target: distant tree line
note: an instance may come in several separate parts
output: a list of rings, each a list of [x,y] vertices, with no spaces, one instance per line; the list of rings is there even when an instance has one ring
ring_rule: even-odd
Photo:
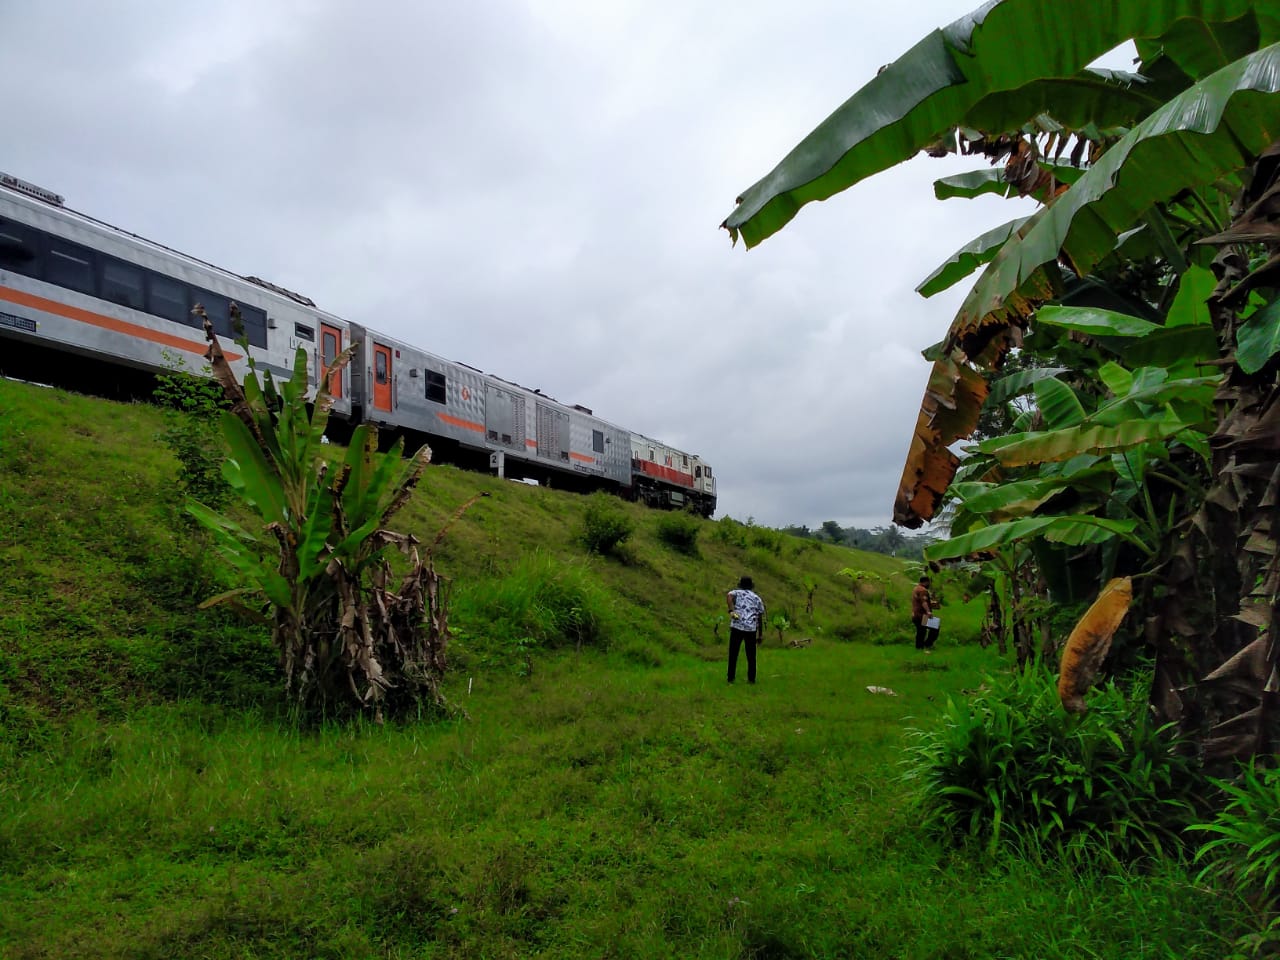
[[[838,544],[872,552],[876,552],[904,559],[922,560],[925,547],[939,538],[929,533],[906,534],[896,525],[880,526],[869,529],[855,527],[843,528],[834,520],[823,521],[820,528],[813,530],[804,525],[792,525],[783,528],[783,532],[800,537]]]

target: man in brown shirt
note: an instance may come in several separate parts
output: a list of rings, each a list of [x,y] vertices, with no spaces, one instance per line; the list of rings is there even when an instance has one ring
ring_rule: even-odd
[[[911,616],[915,629],[915,646],[917,650],[931,650],[938,635],[938,629],[926,627],[926,621],[933,615],[932,600],[930,592],[931,581],[928,576],[921,576],[917,585],[913,588],[911,598]]]

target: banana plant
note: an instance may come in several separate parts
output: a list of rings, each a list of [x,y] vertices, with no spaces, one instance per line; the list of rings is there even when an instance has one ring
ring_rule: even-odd
[[[421,558],[414,537],[389,530],[388,523],[409,500],[431,456],[425,445],[407,462],[402,461],[403,439],[386,455],[377,454],[377,431],[365,424],[356,429],[346,454],[335,470],[324,454],[322,442],[331,404],[327,377],[321,379],[314,398],[308,398],[308,357],[298,349],[291,377],[279,384],[267,370],[260,383],[252,356],[242,386],[226,359],[203,308],[197,307],[209,344],[207,359],[230,404],[220,423],[230,452],[222,473],[253,520],[221,514],[193,500],[188,511],[212,533],[214,547],[240,577],[240,587],[205,601],[204,606],[228,602],[258,614],[270,625],[283,670],[285,692],[300,718],[312,719],[353,709],[367,710],[377,717],[442,704],[439,689],[447,637],[447,599],[428,557]],[[408,556],[410,572],[394,587],[386,554],[393,546]],[[351,359],[350,347],[328,369],[338,371]]]
[[[1033,549],[1041,560],[1052,538],[1095,561],[1129,552],[1161,583],[1164,598],[1145,612],[1158,657],[1152,701],[1159,715],[1201,738],[1208,758],[1264,752],[1280,744],[1279,550],[1269,513],[1277,499],[1274,437],[1280,434],[1277,373],[1280,254],[1273,210],[1280,180],[1280,8],[1247,0],[1080,0],[1067,10],[1033,0],[995,0],[924,40],[878,73],[749,190],[722,225],[750,248],[783,227],[809,202],[822,200],[918,153],[979,155],[1004,165],[998,176],[969,173],[934,186],[939,198],[997,192],[1035,197],[1044,205],[1029,217],[988,232],[951,258],[920,286],[928,295],[982,268],[943,340],[924,352],[932,365],[894,506],[894,522],[914,528],[934,516],[953,484],[989,510],[963,515],[951,543],[930,551]],[[994,389],[988,378],[1021,349],[1041,349],[1063,373],[1038,374],[1034,393],[1006,395],[1014,436],[991,438],[962,461],[953,446],[973,434]],[[1128,39],[1140,55],[1137,75],[1090,71],[1088,63]],[[1056,316],[1052,305],[1100,310],[1099,316]],[[966,484],[1024,484],[1005,495]]]

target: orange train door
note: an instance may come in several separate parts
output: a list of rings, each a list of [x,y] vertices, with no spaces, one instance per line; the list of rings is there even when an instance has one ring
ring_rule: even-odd
[[[392,353],[390,348],[379,344],[374,343],[374,372],[373,405],[375,409],[391,412],[392,407]]]
[[[339,329],[325,324],[321,324],[321,379],[323,379],[341,349],[341,334]],[[342,389],[342,376],[340,370],[329,376],[328,385],[328,392],[332,398],[339,399],[343,396]]]

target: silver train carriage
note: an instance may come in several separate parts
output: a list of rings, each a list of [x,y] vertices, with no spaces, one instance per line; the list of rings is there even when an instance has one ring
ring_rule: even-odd
[[[190,311],[197,302],[204,307],[220,336],[233,341],[229,305],[234,301],[240,308],[255,365],[277,376],[290,378],[297,347],[304,347],[309,357],[309,382],[313,388],[324,368],[351,339],[348,322],[318,309],[309,299],[253,277],[242,277],[64,207],[60,196],[0,173],[0,335],[155,372],[177,369],[204,371],[205,336]],[[351,416],[349,373],[331,383],[337,417]],[[240,376],[247,367],[241,346],[227,341],[223,348]]]
[[[253,362],[278,377],[290,377],[297,347],[308,352],[308,384],[313,390],[336,355],[351,343],[357,346],[352,363],[330,379],[334,418],[436,437],[488,455],[491,467],[501,475],[538,478],[584,488],[606,488],[656,507],[692,509],[708,517],[715,513],[716,489],[711,467],[701,459],[602,420],[586,407],[568,404],[322,311],[308,298],[255,277],[241,276],[64,207],[63,197],[0,172],[0,336],[154,372],[182,369],[203,372],[204,336],[190,312],[196,303],[203,305],[220,336],[232,341],[229,303],[239,304]],[[241,376],[247,362],[238,343],[223,346]]]

